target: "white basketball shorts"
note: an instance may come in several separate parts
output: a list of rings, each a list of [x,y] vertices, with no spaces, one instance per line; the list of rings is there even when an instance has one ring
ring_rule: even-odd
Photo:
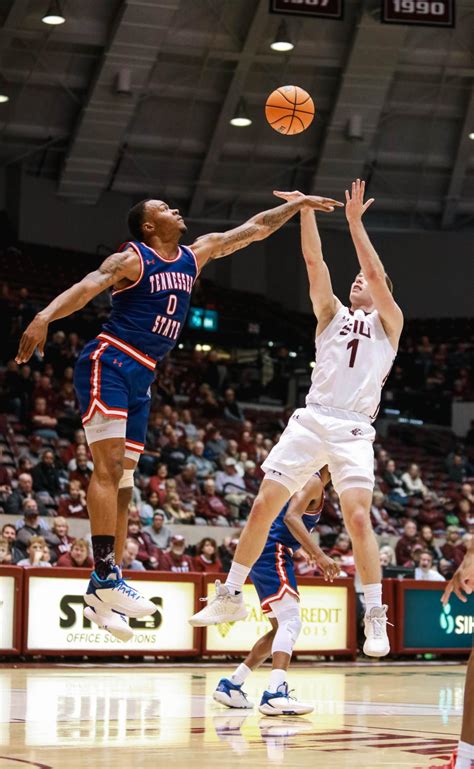
[[[373,443],[376,432],[365,415],[310,403],[304,408],[297,409],[291,417],[278,443],[271,451],[262,466],[266,478],[279,482],[287,488],[291,495],[300,490],[313,474],[327,464],[331,475],[334,487],[339,495],[349,488],[364,488],[372,491],[374,486],[374,464]]]

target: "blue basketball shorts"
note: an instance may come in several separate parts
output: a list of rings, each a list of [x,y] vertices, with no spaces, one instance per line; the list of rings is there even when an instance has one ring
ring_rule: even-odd
[[[270,604],[281,599],[286,594],[292,595],[299,599],[291,549],[278,542],[268,541],[261,555],[252,568],[249,575],[258,595],[264,614],[272,611]]]
[[[125,449],[131,452],[140,453],[144,450],[145,440],[151,401],[150,387],[154,379],[156,361],[125,342],[107,333],[101,333],[85,346],[75,365],[74,383],[81,410],[82,421],[85,428],[97,413],[109,418],[126,420],[125,439]]]

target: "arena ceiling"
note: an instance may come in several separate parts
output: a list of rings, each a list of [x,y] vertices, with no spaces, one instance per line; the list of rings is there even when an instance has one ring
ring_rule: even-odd
[[[345,0],[346,12],[342,21],[286,18],[295,48],[289,53],[275,53],[269,48],[282,17],[269,13],[269,0],[64,0],[65,24],[50,28],[41,22],[49,0],[0,0],[0,91],[9,95],[8,103],[0,104],[0,165],[9,167],[20,164],[27,174],[56,180],[58,195],[86,204],[95,204],[106,190],[140,197],[152,195],[168,200],[194,218],[237,219],[268,205],[270,189],[298,188],[341,197],[349,181],[357,175],[366,178],[377,205],[374,215],[381,227],[465,228],[474,226],[474,143],[468,136],[474,129],[474,0],[458,0],[456,29],[411,28],[380,24],[378,0]],[[288,83],[298,84],[313,94],[318,114],[311,128],[299,136],[280,136],[264,120],[264,100],[275,87]],[[228,124],[243,97],[253,123],[245,129]],[[360,116],[362,138],[350,139],[346,130],[351,116]],[[122,69],[131,73],[130,93],[119,93],[116,81]]]

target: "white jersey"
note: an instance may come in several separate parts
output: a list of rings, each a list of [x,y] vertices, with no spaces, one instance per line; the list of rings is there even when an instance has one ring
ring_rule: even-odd
[[[378,311],[366,314],[361,308],[353,311],[342,305],[329,324],[316,338],[316,363],[313,370],[311,387],[305,402],[365,414],[372,421],[376,418],[381,398],[381,391],[393,364],[396,354],[384,330]]]

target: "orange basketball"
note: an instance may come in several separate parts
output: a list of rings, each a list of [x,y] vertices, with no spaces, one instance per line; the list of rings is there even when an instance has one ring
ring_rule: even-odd
[[[271,127],[277,132],[288,135],[297,134],[307,129],[313,120],[315,112],[315,108],[314,103],[310,95],[303,89],[297,86],[291,85],[287,85],[278,88],[270,94],[266,102],[265,109],[266,118]]]

